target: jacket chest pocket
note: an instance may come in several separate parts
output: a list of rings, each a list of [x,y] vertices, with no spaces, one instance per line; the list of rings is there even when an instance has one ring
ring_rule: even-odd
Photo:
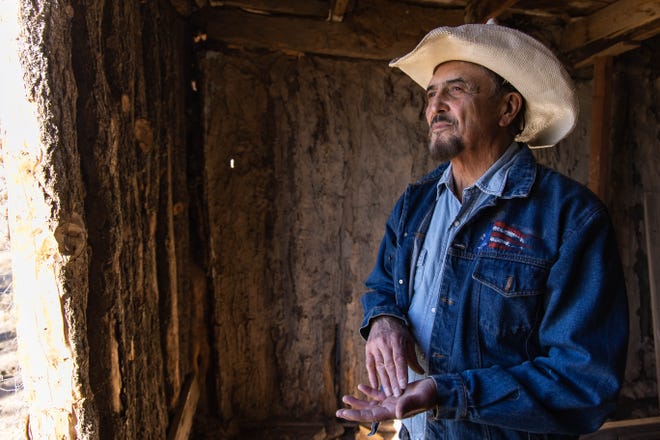
[[[517,339],[526,336],[536,323],[539,308],[542,300],[548,274],[547,266],[541,262],[514,260],[499,257],[480,256],[476,262],[472,277],[475,281],[479,327],[483,335],[488,335],[483,342],[488,343],[488,336],[496,338],[490,343],[500,343],[503,338],[510,338]]]

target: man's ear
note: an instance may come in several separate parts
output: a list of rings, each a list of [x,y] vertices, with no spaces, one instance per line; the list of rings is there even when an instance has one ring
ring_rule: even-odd
[[[501,103],[500,110],[500,114],[499,125],[502,127],[506,127],[510,125],[514,121],[515,121],[518,114],[522,110],[523,99],[521,95],[517,92],[509,92],[504,95]]]

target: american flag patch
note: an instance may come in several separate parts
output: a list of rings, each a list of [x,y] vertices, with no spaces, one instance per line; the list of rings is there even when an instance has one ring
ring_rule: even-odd
[[[488,241],[488,248],[506,250],[521,250],[527,248],[527,236],[517,229],[507,225],[503,222],[498,221],[493,224]]]

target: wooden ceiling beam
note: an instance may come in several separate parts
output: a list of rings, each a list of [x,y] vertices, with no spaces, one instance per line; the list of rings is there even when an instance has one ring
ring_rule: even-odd
[[[170,2],[176,11],[182,16],[187,17],[191,14],[192,10],[192,0],[170,0]]]
[[[563,33],[560,45],[562,52],[571,52],[591,44],[596,44],[600,41],[606,40],[616,44],[627,36],[642,28],[649,30],[649,32],[645,32],[643,38],[648,38],[660,32],[660,0],[620,0],[586,17],[578,20],[568,25]]]
[[[489,19],[497,17],[517,3],[518,0],[469,0],[465,8],[465,23],[486,23]]]
[[[315,17],[327,19],[329,11],[329,0],[210,0],[210,6],[217,7],[234,7],[257,13],[270,14],[281,14],[299,16]]]
[[[350,0],[334,0],[330,13],[330,21],[339,22],[343,21],[345,13],[346,13]]]
[[[388,60],[404,54],[413,49],[426,33],[438,26],[455,26],[463,23],[463,14],[461,10],[440,10],[398,3],[387,0],[372,0],[366,4],[359,4],[343,22],[335,23],[322,20],[313,20],[296,17],[258,15],[232,8],[206,8],[192,15],[193,23],[206,34],[206,44],[220,43],[247,48],[262,48],[281,51],[294,54],[310,53],[363,59]]]

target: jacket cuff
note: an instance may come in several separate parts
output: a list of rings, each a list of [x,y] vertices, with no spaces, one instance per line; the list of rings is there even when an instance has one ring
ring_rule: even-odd
[[[436,385],[437,395],[437,405],[433,410],[433,419],[464,419],[467,415],[467,391],[463,380],[461,376],[457,374],[447,374],[445,375],[434,375],[430,376],[434,381]]]

